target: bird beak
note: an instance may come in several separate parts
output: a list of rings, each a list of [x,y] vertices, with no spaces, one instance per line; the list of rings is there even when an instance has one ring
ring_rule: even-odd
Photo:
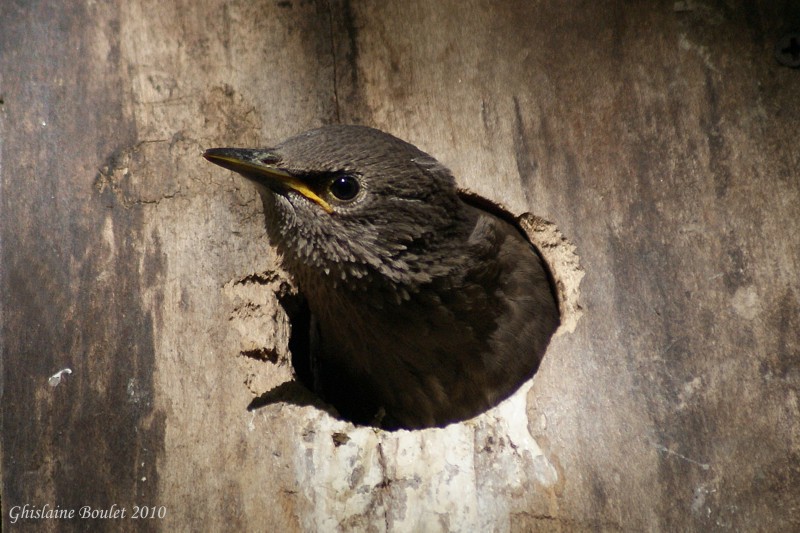
[[[238,173],[251,180],[264,185],[271,189],[293,190],[320,206],[329,214],[334,211],[329,204],[319,196],[303,181],[286,171],[272,165],[268,162],[278,159],[276,155],[266,150],[254,149],[226,148],[213,148],[205,151],[202,156],[213,163]]]

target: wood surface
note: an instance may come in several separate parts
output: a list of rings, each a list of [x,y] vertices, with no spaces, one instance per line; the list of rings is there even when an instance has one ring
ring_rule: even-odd
[[[800,140],[800,72],[776,62],[774,44],[800,26],[796,1],[663,1],[645,2],[289,0],[6,2],[0,3],[0,343],[2,359],[2,528],[13,530],[306,531],[777,531],[800,530]],[[337,122],[373,125],[412,142],[452,168],[460,185],[518,213],[530,212],[553,224],[565,239],[547,233],[555,277],[569,285],[569,324],[553,341],[539,373],[510,400],[474,420],[440,429],[389,433],[344,423],[316,406],[278,402],[248,411],[252,399],[292,378],[287,313],[294,289],[264,235],[263,208],[251,184],[199,157],[210,146],[263,146],[310,127]],[[25,505],[68,510],[126,508],[125,519],[11,519],[12,508]],[[164,507],[165,518],[133,520],[134,506]]]

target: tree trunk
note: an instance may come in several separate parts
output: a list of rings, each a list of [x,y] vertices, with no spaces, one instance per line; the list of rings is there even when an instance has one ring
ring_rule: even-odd
[[[800,296],[797,286],[800,255],[800,71],[781,65],[800,53],[800,38],[781,38],[800,23],[796,1],[627,2],[431,1],[385,2],[371,0],[8,2],[0,4],[0,193],[3,527],[12,530],[60,530],[491,531],[790,530],[800,528]],[[406,139],[450,166],[461,186],[519,213],[530,212],[552,223],[565,236],[537,238],[563,288],[565,320],[535,378],[510,399],[473,420],[439,429],[386,432],[338,420],[316,405],[279,401],[248,410],[251,401],[293,377],[288,346],[292,285],[265,236],[262,204],[250,183],[201,159],[202,150],[216,146],[264,146],[310,127],[336,122],[369,124]]]

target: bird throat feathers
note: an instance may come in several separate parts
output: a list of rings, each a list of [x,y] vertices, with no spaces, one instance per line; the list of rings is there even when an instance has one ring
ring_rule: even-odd
[[[357,233],[347,233],[330,224],[309,221],[307,217],[297,213],[286,197],[269,192],[270,201],[265,200],[268,235],[280,252],[284,266],[296,279],[301,291],[319,294],[331,291],[370,295],[399,303],[406,300],[422,287],[438,278],[451,278],[470,267],[463,262],[465,257],[479,258],[492,252],[486,248],[489,242],[482,234],[480,240],[472,237],[477,232],[483,234],[486,229],[477,210],[459,201],[458,212],[449,211],[450,224],[421,232],[418,227],[398,222],[388,228],[393,234],[387,238],[385,225],[374,223],[363,223]]]

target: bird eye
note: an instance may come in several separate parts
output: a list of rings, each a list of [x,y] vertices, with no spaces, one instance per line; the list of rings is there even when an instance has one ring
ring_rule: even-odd
[[[329,190],[332,195],[339,200],[344,201],[352,200],[358,193],[360,189],[360,185],[358,181],[355,177],[348,175],[343,175],[333,179],[329,186]]]

